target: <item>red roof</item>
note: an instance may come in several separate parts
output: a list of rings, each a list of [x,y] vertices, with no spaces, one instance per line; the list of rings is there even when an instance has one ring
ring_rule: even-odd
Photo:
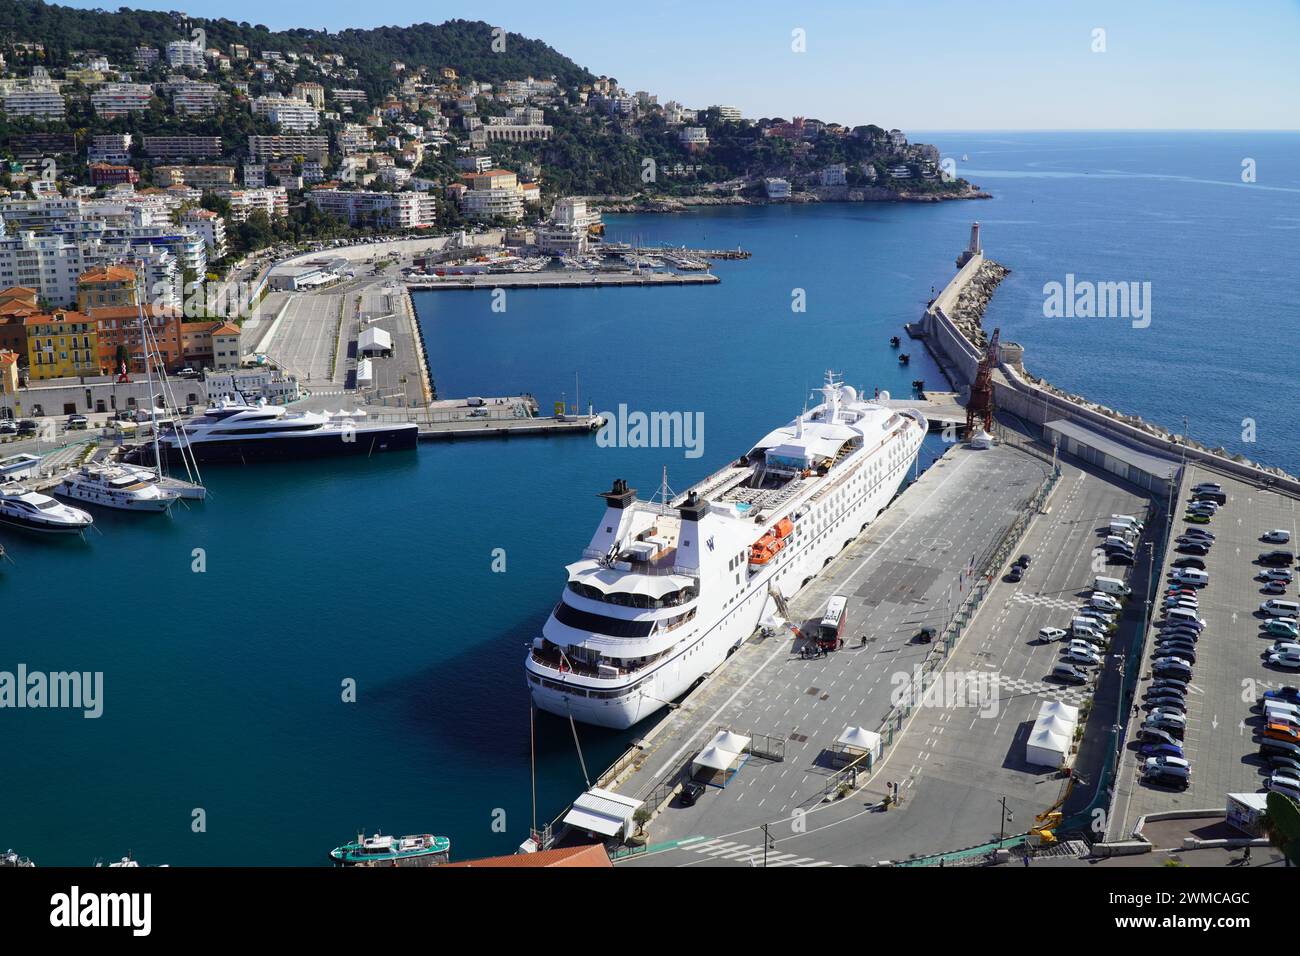
[[[447,864],[439,868],[456,867],[497,867],[520,868],[574,867],[612,868],[612,864],[602,844],[589,844],[580,846],[486,858]]]

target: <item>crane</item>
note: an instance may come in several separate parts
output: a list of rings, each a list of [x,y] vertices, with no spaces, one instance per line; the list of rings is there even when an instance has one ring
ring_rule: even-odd
[[[966,437],[969,441],[976,433],[976,423],[982,418],[984,431],[992,431],[994,412],[992,374],[999,361],[1000,328],[996,328],[988,344],[987,349],[977,368],[975,379],[971,387],[967,410]]]

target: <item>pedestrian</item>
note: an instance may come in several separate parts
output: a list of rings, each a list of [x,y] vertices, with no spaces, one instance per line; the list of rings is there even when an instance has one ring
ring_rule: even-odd
[[[1030,866],[1031,860],[1031,856],[1026,852],[1023,858],[1025,868],[1026,867]]]
[[[1251,857],[1251,848],[1248,844],[1245,848],[1243,859],[1243,865],[1249,865]]]

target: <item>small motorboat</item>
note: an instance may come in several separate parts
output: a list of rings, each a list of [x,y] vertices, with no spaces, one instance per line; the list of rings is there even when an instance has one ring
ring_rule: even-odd
[[[901,353],[898,357],[899,364],[905,366],[909,364],[910,360],[910,355],[906,353]]]
[[[899,348],[901,344],[901,340],[898,336],[894,336],[890,338],[890,346],[893,348]]]

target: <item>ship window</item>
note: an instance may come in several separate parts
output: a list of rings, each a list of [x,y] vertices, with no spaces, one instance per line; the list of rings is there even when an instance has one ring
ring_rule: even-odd
[[[616,637],[645,637],[651,635],[656,622],[652,620],[639,621],[622,619],[580,610],[561,602],[555,607],[554,616],[559,622],[575,629]]]

